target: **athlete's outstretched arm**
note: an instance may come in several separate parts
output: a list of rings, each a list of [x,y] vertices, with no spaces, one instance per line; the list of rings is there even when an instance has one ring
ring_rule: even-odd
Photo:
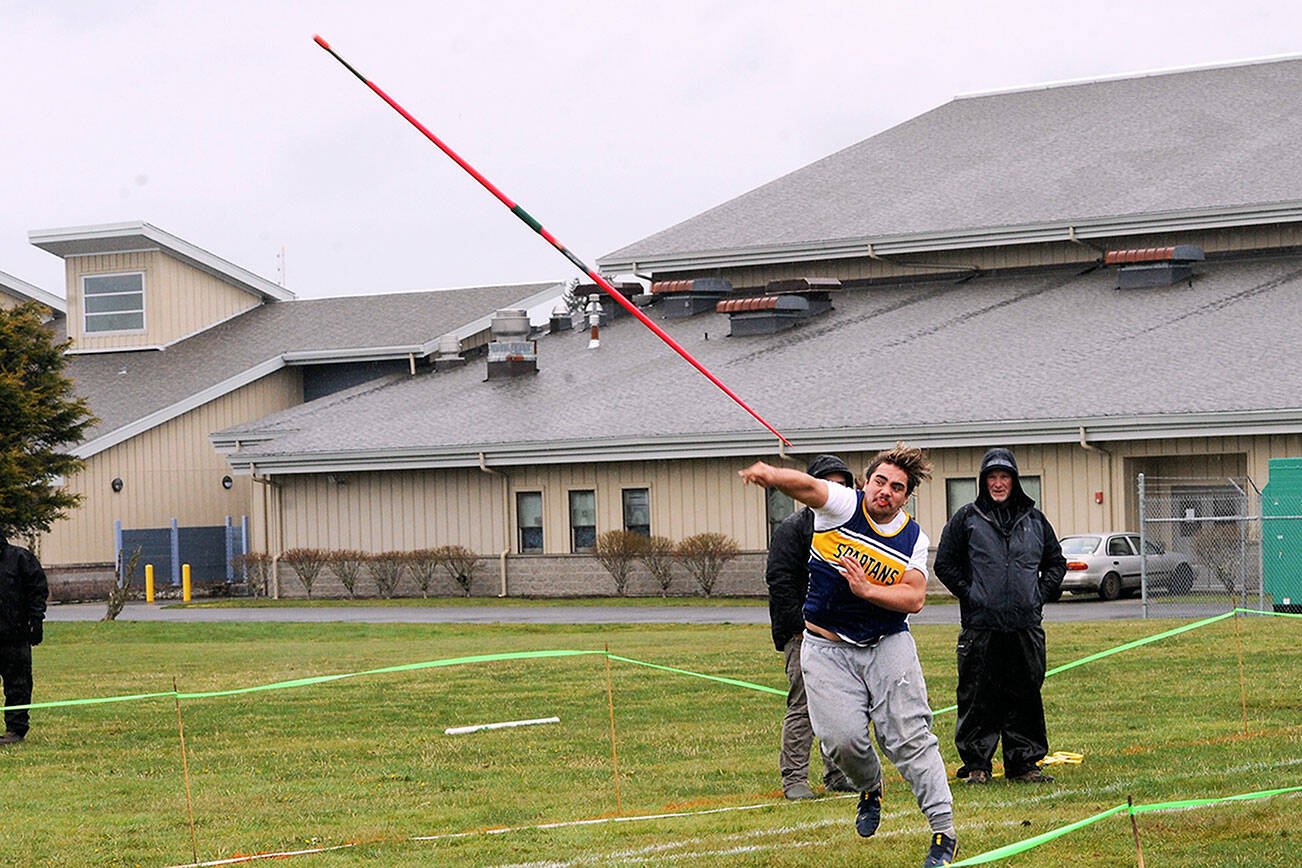
[[[758,462],[745,469],[738,472],[745,484],[755,484],[765,488],[773,487],[796,500],[813,508],[820,508],[826,504],[828,497],[828,488],[826,482],[795,469],[774,467],[762,462]]]

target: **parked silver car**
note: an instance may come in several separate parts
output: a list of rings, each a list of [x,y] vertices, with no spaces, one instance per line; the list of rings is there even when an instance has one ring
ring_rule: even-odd
[[[1139,591],[1141,584],[1140,536],[1136,533],[1121,532],[1117,533],[1069,535],[1060,540],[1067,564],[1062,590],[1073,594],[1096,593],[1102,600],[1113,600]],[[1149,591],[1161,590],[1173,593],[1186,593],[1193,584],[1194,570],[1183,554],[1166,552],[1158,543],[1146,541]]]

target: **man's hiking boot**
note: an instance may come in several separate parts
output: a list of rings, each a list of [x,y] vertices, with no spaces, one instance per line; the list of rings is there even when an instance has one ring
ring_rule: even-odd
[[[13,731],[6,731],[0,738],[0,744],[14,744],[24,741],[25,735],[12,732]]]
[[[930,847],[923,864],[924,868],[932,868],[949,865],[954,861],[958,848],[957,839],[937,832],[932,835]]]
[[[969,772],[962,780],[969,784],[986,784],[990,782],[991,777],[989,772],[981,769],[977,769]]]
[[[879,788],[871,792],[862,792],[858,803],[856,821],[856,830],[861,837],[867,838],[873,836],[880,825],[881,811],[881,792]]]
[[[796,783],[784,788],[783,793],[784,797],[789,800],[805,800],[817,798],[815,794],[806,783]]]

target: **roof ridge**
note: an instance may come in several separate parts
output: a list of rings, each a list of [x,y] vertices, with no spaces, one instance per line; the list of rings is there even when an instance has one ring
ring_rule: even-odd
[[[1302,53],[1290,53],[1203,64],[1159,68],[1107,75],[1058,80],[1034,84],[961,93],[954,96],[953,101],[982,97],[1046,90],[1063,87],[1146,78],[1210,70],[1261,65],[1271,63],[1302,60]]]

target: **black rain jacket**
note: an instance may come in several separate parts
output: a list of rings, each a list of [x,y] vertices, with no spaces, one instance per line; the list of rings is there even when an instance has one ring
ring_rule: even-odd
[[[37,558],[27,549],[10,544],[0,536],[0,644],[11,645],[28,644],[31,622],[44,620],[48,590],[47,578]]]
[[[999,449],[988,452],[978,479],[978,500],[959,509],[942,530],[933,569],[937,578],[959,599],[962,628],[1008,631],[1020,630],[1041,624],[1043,601],[1057,597],[1067,565],[1054,529],[1021,488],[1015,462],[1010,451]],[[1003,506],[996,505],[986,493],[985,476],[993,468],[1010,469],[1014,479],[1013,492]]]

